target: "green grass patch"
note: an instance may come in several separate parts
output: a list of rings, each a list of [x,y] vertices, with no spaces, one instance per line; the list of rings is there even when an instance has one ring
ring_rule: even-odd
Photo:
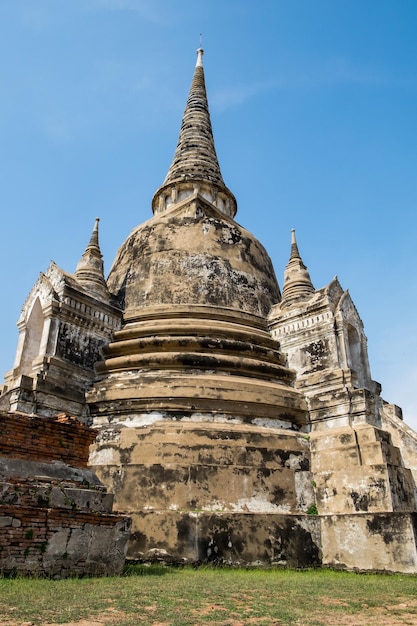
[[[253,624],[319,626],[351,623],[369,626],[381,624],[381,607],[387,624],[417,624],[417,577],[404,575],[360,574],[326,570],[237,570],[222,568],[179,568],[156,566],[128,566],[122,577],[71,579],[59,581],[28,578],[0,578],[0,612],[2,623],[19,625],[26,621],[39,626],[51,623],[60,624],[89,620],[107,625],[120,626],[153,625],[157,623],[174,626],[214,624]],[[351,615],[351,622],[339,621],[347,617]]]

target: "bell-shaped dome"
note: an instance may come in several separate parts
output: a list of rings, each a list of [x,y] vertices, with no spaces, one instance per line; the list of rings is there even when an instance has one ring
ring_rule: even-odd
[[[126,317],[130,318],[145,307],[187,305],[203,305],[218,306],[261,316],[267,315],[272,305],[280,300],[280,292],[271,261],[264,248],[252,234],[221,213],[200,195],[196,194],[169,211],[156,216],[134,230],[119,250],[108,279],[108,287],[117,298],[124,309]]]

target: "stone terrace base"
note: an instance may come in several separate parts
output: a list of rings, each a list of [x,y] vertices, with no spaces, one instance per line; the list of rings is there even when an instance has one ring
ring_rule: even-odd
[[[307,513],[314,502],[308,438],[301,433],[246,424],[160,420],[141,427],[110,424],[102,428],[90,450],[90,464],[100,479],[115,495],[114,508],[132,517],[132,531],[128,548],[128,557],[134,559],[147,558],[152,551],[165,550],[174,561],[203,562],[212,560],[239,565],[268,565],[275,563],[296,567],[315,565],[320,563],[319,520]]]
[[[321,516],[321,527],[322,557],[324,566],[360,570],[398,572],[412,574],[417,573],[417,558],[416,543],[417,517],[416,513],[390,512],[386,513],[364,513]]]
[[[322,566],[369,571],[392,571],[410,574],[417,572],[417,557],[415,541],[417,519],[415,514],[400,513],[358,514],[328,516],[191,512],[164,511],[138,514],[134,516],[131,540],[127,558],[155,561],[162,554],[174,562],[202,563],[211,562],[234,566],[264,566],[303,567]],[[85,513],[40,509],[35,510],[28,507],[20,507],[17,515],[16,507],[3,505],[0,512],[3,536],[9,544],[8,555],[1,559],[2,570],[46,574],[52,577],[70,575],[77,573],[95,575],[117,573],[124,558],[124,546],[126,534],[125,519],[115,520],[115,515],[101,516],[99,527],[93,515]],[[9,547],[15,544],[18,555]]]
[[[194,422],[161,420],[154,424],[140,427],[127,427],[119,425],[103,427],[90,449],[90,466],[102,481],[115,495],[114,509],[133,516],[148,511],[219,512],[264,513],[305,514],[314,501],[308,439],[300,433],[254,426],[247,424]]]
[[[318,516],[304,515],[288,515],[252,513],[234,513],[184,512],[166,511],[162,512],[151,512],[133,515],[133,523],[130,543],[127,558],[150,560],[165,553],[174,562],[203,563],[213,562],[233,566],[266,566],[275,565],[290,567],[308,567],[320,565],[320,520]]]
[[[417,515],[413,513],[364,513],[328,516],[305,515],[224,513],[159,511],[134,515],[131,538],[127,559],[151,561],[163,558],[173,562],[204,563],[212,562],[232,566],[277,566],[298,568],[323,566],[350,570],[392,572],[411,574],[417,573],[417,556],[415,535],[417,528]]]

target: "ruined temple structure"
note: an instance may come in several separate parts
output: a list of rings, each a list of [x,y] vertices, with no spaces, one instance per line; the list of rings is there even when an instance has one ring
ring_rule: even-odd
[[[0,411],[0,574],[26,574],[59,578],[74,576],[120,574],[124,565],[131,521],[127,516],[112,513],[113,496],[87,466],[90,445],[98,433],[66,414],[49,417],[31,416],[21,413]]]
[[[172,165],[152,201],[153,217],[133,230],[121,247],[105,281],[96,223],[91,240],[73,275],[52,264],[32,288],[19,321],[20,337],[14,369],[6,375],[0,405],[3,410],[50,416],[63,410],[100,430],[90,449],[90,467],[115,495],[115,509],[133,518],[128,554],[133,560],[164,554],[177,561],[230,563],[234,565],[331,566],[352,569],[417,573],[416,522],[417,435],[403,423],[400,408],[383,402],[380,385],[371,379],[363,325],[350,296],[335,279],[326,287],[316,290],[301,257],[294,231],[281,294],[270,258],[258,240],[235,221],[237,201],[223,180],[215,149],[205,88],[203,52],[200,48]]]

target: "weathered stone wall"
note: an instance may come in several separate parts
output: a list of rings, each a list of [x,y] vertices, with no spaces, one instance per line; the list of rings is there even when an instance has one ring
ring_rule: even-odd
[[[314,475],[317,503],[319,513],[332,514],[343,514],[359,512],[415,511],[414,483],[411,471],[403,466],[400,450],[392,445],[391,438],[387,432],[369,425],[362,425],[354,428],[348,427],[315,432],[311,436],[312,468]]]
[[[323,554],[323,564],[348,569],[392,571],[415,573],[417,569],[417,555],[415,533],[416,522],[415,515],[416,506],[414,481],[410,469],[404,467],[400,449],[394,446],[388,432],[368,424],[314,431],[311,435],[311,455],[317,506],[321,521],[321,538]]]
[[[0,571],[37,574],[58,578],[75,575],[105,575],[119,573],[123,566],[130,526],[130,519],[122,515],[112,515],[113,497],[87,467],[89,445],[95,438],[96,432],[84,426],[75,419],[63,415],[55,419],[23,415],[0,413]]]
[[[113,426],[103,427],[91,449],[90,462],[100,478],[115,494],[115,508],[132,516],[132,532],[128,552],[130,558],[147,558],[154,550],[167,552],[174,560],[203,561],[215,559],[241,565],[269,565],[274,562],[296,566],[318,565],[319,559],[319,527],[314,516],[306,514],[314,502],[308,438],[296,432],[233,423],[177,422],[160,420],[143,428]]]
[[[162,513],[154,511],[144,511],[134,517],[128,557],[151,560],[160,555],[171,557],[174,561],[200,563],[213,563],[235,566],[253,566],[312,567],[321,565],[320,517],[313,515],[301,515],[257,513],[233,513],[201,511],[166,511]]]
[[[417,519],[415,513],[399,512],[387,512],[385,513],[364,513],[341,515],[330,515],[321,517],[322,531],[322,545],[323,565],[343,569],[383,571],[415,574],[417,567],[417,556],[416,545]]]

